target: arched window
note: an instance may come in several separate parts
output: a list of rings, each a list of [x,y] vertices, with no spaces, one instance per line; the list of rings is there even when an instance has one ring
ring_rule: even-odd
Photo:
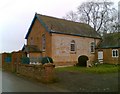
[[[71,51],[75,51],[75,41],[73,39],[71,42]]]

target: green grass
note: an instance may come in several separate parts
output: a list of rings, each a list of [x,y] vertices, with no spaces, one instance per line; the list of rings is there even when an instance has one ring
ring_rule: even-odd
[[[68,67],[56,68],[55,70],[58,72],[65,72],[63,71],[72,72],[78,72],[91,73],[111,73],[118,72],[118,69],[120,69],[120,65],[116,65],[106,64],[102,64],[95,66],[87,68],[88,67],[80,67],[74,66]]]

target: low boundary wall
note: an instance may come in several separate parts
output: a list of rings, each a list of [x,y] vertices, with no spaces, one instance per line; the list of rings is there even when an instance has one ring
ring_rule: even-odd
[[[16,72],[21,75],[31,78],[36,79],[42,82],[46,82],[44,83],[49,82],[53,82],[55,78],[54,67],[55,66],[51,63],[46,63],[48,64],[41,65],[37,65],[23,64],[19,64],[19,66]]]

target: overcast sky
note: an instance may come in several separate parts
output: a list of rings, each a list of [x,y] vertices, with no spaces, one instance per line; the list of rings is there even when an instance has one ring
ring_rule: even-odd
[[[77,7],[84,2],[89,1],[91,0],[0,0],[0,53],[3,52],[10,52],[14,51],[21,50],[25,42],[25,36],[29,28],[33,18],[36,12],[40,14],[56,17],[61,18],[68,12],[71,10],[76,11]],[[119,0],[114,0],[115,4],[116,7]]]

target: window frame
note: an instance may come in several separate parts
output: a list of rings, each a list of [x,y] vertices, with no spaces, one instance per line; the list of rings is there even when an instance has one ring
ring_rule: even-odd
[[[95,53],[95,42],[91,42],[90,45],[90,51],[91,53]]]
[[[75,40],[72,40],[70,44],[70,52],[75,53],[76,53],[76,45]]]
[[[112,49],[112,57],[115,58],[119,57],[119,50],[117,49]]]

